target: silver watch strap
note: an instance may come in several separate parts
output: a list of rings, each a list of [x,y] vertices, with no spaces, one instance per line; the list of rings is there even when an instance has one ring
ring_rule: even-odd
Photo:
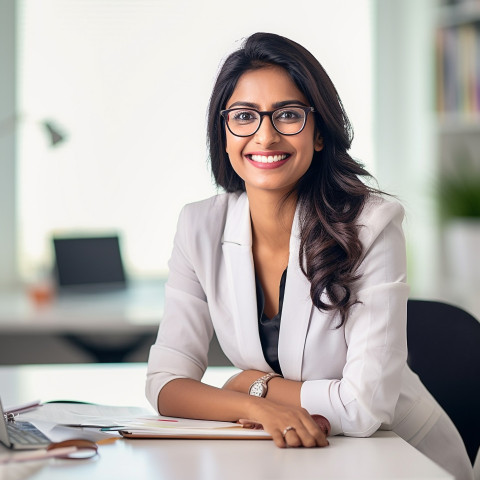
[[[281,377],[281,375],[277,373],[271,372],[272,373],[268,373],[258,379],[257,381],[264,381],[266,385],[272,378],[277,377]]]

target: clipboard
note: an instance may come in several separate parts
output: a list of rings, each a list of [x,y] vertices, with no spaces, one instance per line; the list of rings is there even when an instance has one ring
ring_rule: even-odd
[[[212,440],[216,439],[221,440],[271,440],[271,435],[263,430],[250,429],[239,426],[232,427],[216,428],[170,428],[151,430],[145,430],[127,429],[118,431],[124,438],[133,439],[195,439]]]

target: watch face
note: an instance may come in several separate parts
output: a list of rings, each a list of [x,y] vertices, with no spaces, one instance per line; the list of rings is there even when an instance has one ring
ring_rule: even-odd
[[[250,395],[261,397],[263,397],[264,393],[264,387],[262,383],[260,382],[254,382],[251,387],[250,390]]]

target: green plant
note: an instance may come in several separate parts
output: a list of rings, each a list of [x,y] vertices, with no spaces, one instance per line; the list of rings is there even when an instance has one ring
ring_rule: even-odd
[[[456,170],[442,175],[439,182],[438,194],[439,198],[440,217],[444,220],[448,220],[454,218],[480,218],[480,169],[474,167],[466,162],[459,162],[460,164]]]

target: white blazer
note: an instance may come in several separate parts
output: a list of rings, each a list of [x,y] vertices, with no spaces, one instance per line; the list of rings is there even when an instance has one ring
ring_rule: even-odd
[[[322,312],[313,306],[309,295],[310,285],[299,266],[298,213],[295,217],[290,242],[290,251],[279,337],[279,362],[285,378],[304,382],[301,391],[301,404],[312,414],[321,414],[330,420],[333,435],[369,436],[378,429],[392,429],[406,440],[415,445],[425,436],[441,414],[441,410],[414,373],[407,367],[406,308],[409,289],[406,283],[406,265],[405,242],[402,230],[404,211],[398,202],[373,196],[366,205],[358,221],[360,238],[364,252],[355,293],[361,303],[354,306],[346,323],[338,329],[339,318],[335,314]],[[184,207],[180,216],[169,268],[164,316],[160,325],[158,337],[150,352],[146,392],[149,400],[156,409],[159,392],[165,384],[176,378],[201,379],[207,366],[208,346],[214,330],[225,354],[237,368],[272,371],[264,358],[259,336],[249,203],[246,194],[224,194]]]

